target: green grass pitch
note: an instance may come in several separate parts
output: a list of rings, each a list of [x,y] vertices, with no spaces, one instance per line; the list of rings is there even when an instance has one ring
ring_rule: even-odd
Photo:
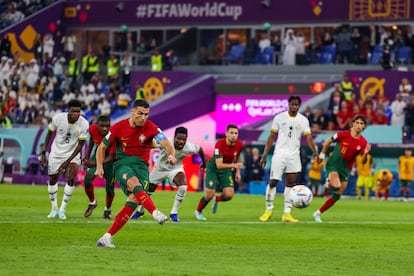
[[[232,201],[219,204],[217,215],[211,213],[210,204],[204,212],[208,220],[204,222],[196,221],[192,215],[202,193],[188,193],[180,211],[181,223],[168,222],[164,225],[158,225],[147,212],[142,219],[129,222],[114,238],[115,249],[96,247],[96,240],[107,230],[111,223],[102,219],[105,198],[103,189],[95,189],[99,205],[89,219],[82,216],[88,202],[82,187],[76,188],[67,209],[67,220],[47,219],[50,207],[46,186],[14,185],[1,184],[0,192],[0,275],[217,275],[414,275],[414,202],[359,200],[348,198],[343,199],[322,216],[323,224],[313,223],[312,214],[322,203],[324,199],[315,197],[310,207],[303,209],[292,209],[292,215],[300,220],[298,224],[281,223],[280,219],[282,212],[282,196],[277,194],[273,216],[270,222],[262,223],[257,219],[264,211],[264,196],[236,194]],[[175,193],[168,191],[157,191],[153,196],[155,203],[162,212],[168,215]],[[113,211],[114,217],[126,200],[120,189],[116,189]],[[62,198],[63,187],[59,187],[58,198],[59,206]]]

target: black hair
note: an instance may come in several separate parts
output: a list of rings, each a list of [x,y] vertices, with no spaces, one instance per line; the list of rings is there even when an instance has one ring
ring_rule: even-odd
[[[228,126],[227,124],[226,131],[227,131],[232,128],[237,129],[239,128],[234,124],[229,124]]]
[[[365,117],[361,114],[359,114],[355,115],[352,119],[352,122],[354,122],[359,119],[363,121],[365,125],[367,125],[367,121]]]
[[[293,101],[293,100],[297,100],[299,103],[300,106],[302,102],[300,97],[298,96],[290,96],[288,100],[289,103]]]
[[[175,129],[175,133],[174,136],[177,136],[177,134],[183,134],[188,135],[188,131],[187,128],[183,127],[178,127]]]
[[[68,109],[70,109],[72,107],[77,107],[81,108],[82,107],[82,103],[78,100],[74,99],[70,101],[69,101],[68,105]]]
[[[146,100],[142,99],[139,99],[135,100],[133,107],[135,108],[138,107],[148,108],[150,107],[148,102]]]
[[[97,123],[104,122],[110,122],[110,117],[106,115],[102,115],[97,118]]]

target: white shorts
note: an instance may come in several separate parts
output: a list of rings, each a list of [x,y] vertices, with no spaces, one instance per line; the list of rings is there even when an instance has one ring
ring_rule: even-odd
[[[70,156],[61,156],[57,157],[55,156],[51,153],[49,156],[48,161],[48,173],[49,175],[53,175],[58,173],[58,169],[61,165],[61,164],[67,160]],[[81,165],[81,163],[80,154],[79,154],[73,158],[70,163],[74,163],[80,165]]]
[[[302,168],[300,157],[299,155],[289,156],[279,156],[273,155],[272,160],[270,172],[270,179],[282,180],[282,177],[284,173],[297,173],[301,172]]]
[[[155,184],[157,185],[161,183],[167,178],[168,178],[172,187],[176,187],[177,186],[173,181],[176,175],[180,172],[184,172],[183,168],[179,168],[175,169],[167,171],[159,171],[155,169],[150,173],[150,183]]]

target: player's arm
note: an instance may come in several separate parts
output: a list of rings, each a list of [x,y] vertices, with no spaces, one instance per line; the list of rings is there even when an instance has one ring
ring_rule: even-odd
[[[305,135],[307,143],[313,154],[313,158],[315,159],[316,157],[316,159],[320,158],[318,156],[318,152],[313,140],[311,133],[306,133]]]
[[[237,162],[239,163],[224,163],[223,158],[224,157],[217,157],[215,161],[217,169],[221,170],[222,169],[233,169],[240,170],[242,168],[243,164],[244,163]]]
[[[66,170],[70,163],[73,159],[74,158],[81,152],[82,148],[84,145],[86,141],[86,139],[79,139],[77,144],[74,150],[70,156],[66,161],[61,164],[58,170],[60,173]]]
[[[264,151],[262,157],[260,161],[261,166],[264,167],[266,164],[267,160],[267,156],[277,136],[277,130],[273,129],[271,129],[271,130],[268,137],[267,141],[265,145]]]
[[[161,146],[167,153],[168,155],[167,162],[174,164],[176,163],[175,150],[174,146],[173,146],[163,133],[158,133],[155,138],[157,141]]]
[[[44,149],[41,153],[41,159],[40,161],[42,166],[45,166],[47,164],[46,151],[49,147],[49,145],[53,136],[54,131],[50,129],[49,129],[45,139],[44,146],[45,144],[45,151]]]
[[[100,178],[103,178],[104,174],[103,163],[104,158],[105,160],[105,155],[107,148],[108,147],[106,143],[109,143],[108,140],[104,139],[100,144],[97,149],[96,152],[96,168],[95,175]]]
[[[369,144],[367,144],[362,154],[362,162],[364,165],[367,161],[367,159],[368,153],[369,153],[371,149],[371,145]]]
[[[337,134],[336,134],[327,139],[326,140],[323,145],[322,149],[319,155],[319,162],[322,162],[324,159],[325,161],[326,153],[332,143],[336,140],[337,136]]]

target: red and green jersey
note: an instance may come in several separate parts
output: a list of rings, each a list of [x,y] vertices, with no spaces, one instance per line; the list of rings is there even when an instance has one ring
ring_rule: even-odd
[[[350,129],[349,130],[337,132],[332,138],[334,142],[335,140],[337,143],[334,150],[333,155],[340,155],[346,164],[349,169],[351,170],[355,162],[355,160],[358,154],[362,155],[368,143],[366,139],[362,135],[357,138],[352,137]],[[327,161],[335,160],[334,156],[333,156]]]
[[[235,141],[237,142],[233,145],[227,145],[226,140],[226,138],[222,138],[217,141],[215,145],[214,154],[212,159],[212,163],[213,161],[215,167],[215,159],[219,158],[223,158],[223,163],[233,163],[237,161],[243,149],[244,145],[242,141],[238,140]]]
[[[141,127],[131,127],[127,118],[123,120],[118,122],[111,127],[109,132],[104,139],[103,142],[108,146],[116,144],[116,154],[118,161],[128,157],[133,156],[139,156],[142,160],[148,164],[150,152],[152,145],[153,140],[156,136],[160,134],[165,138],[160,128],[156,124],[149,120]]]
[[[89,132],[91,139],[96,146],[97,148],[102,141],[103,141],[104,137],[100,132],[97,124],[91,124],[89,128]],[[109,152],[113,153],[116,152],[116,149],[114,145],[110,148]],[[108,150],[107,153],[108,155]]]

